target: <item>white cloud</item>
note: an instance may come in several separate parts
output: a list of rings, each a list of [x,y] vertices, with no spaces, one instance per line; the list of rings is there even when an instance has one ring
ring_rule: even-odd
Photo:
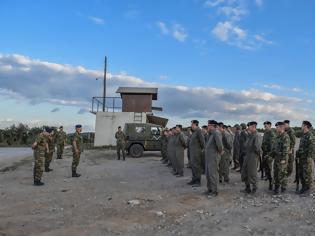
[[[92,21],[94,23],[100,25],[104,25],[105,24],[105,20],[101,18],[93,16],[91,16],[87,18]]]
[[[255,0],[255,2],[258,7],[262,7],[264,3],[264,1],[262,0]]]
[[[224,14],[227,18],[227,19],[235,21],[242,20],[240,19],[248,13],[248,12],[245,8],[238,6],[239,7],[224,6],[219,8],[219,13],[220,13]]]
[[[188,35],[185,28],[180,24],[174,23],[173,24],[168,26],[165,22],[161,21],[158,21],[156,24],[158,28],[159,28],[162,34],[166,35],[170,35],[175,39],[180,42],[184,42],[188,36]]]
[[[207,87],[195,87],[180,85],[168,85],[161,83],[153,83],[125,73],[115,74],[108,73],[108,96],[117,96],[115,92],[118,86],[159,87],[159,99],[155,105],[164,107],[164,115],[172,119],[187,119],[196,118],[205,119],[212,118],[220,120],[248,121],[250,119],[256,119],[260,121],[267,119],[280,120],[284,119],[299,120],[306,119],[312,115],[312,111],[303,107],[303,101],[298,97],[279,96],[269,92],[265,92],[257,89],[238,91],[229,91],[221,88]],[[79,114],[84,114],[90,110],[91,102],[91,98],[101,94],[100,88],[101,84],[94,78],[102,76],[103,71],[97,71],[75,66],[54,63],[33,59],[19,55],[0,55],[0,65],[8,65],[12,66],[12,70],[4,70],[0,68],[0,95],[19,101],[28,101],[33,104],[47,102],[51,104],[62,105],[77,107]],[[20,70],[21,66],[31,68],[28,72]]]
[[[207,7],[215,7],[225,2],[225,0],[208,0],[203,4]]]

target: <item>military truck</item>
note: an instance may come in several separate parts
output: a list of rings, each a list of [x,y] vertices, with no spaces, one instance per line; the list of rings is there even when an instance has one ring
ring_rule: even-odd
[[[126,123],[124,127],[124,132],[125,134],[127,139],[126,143],[126,147],[127,153],[131,156],[135,158],[138,158],[142,156],[144,151],[160,151],[161,149],[161,145],[160,140],[162,131],[162,127],[154,124],[146,123]]]

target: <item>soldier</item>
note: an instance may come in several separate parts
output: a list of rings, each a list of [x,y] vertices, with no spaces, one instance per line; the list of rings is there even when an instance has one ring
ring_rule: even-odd
[[[203,125],[201,130],[204,137],[205,143],[206,145],[208,138],[208,127],[207,125]],[[202,174],[205,174],[205,150],[203,150],[202,155],[202,160],[201,164],[202,168]]]
[[[240,171],[239,169],[240,173],[243,165],[243,164],[245,153],[245,146],[247,139],[248,136],[247,127],[245,123],[243,123],[239,126],[241,126],[240,139],[239,144],[240,142],[239,156],[240,154],[239,159]]]
[[[222,141],[224,153],[222,154],[221,159],[219,165],[219,180],[221,184],[224,179],[224,182],[228,183],[229,181],[229,171],[231,158],[232,152],[232,146],[233,142],[231,134],[227,131],[227,126],[226,126],[221,122],[219,122],[218,129],[221,133],[222,135]]]
[[[265,129],[263,138],[262,143],[262,152],[263,150],[261,168],[262,174],[262,178],[265,170],[265,174],[268,181],[269,179],[269,190],[272,190],[272,165],[273,159],[271,153],[274,141],[275,141],[275,134],[271,127],[272,125],[273,124],[269,121],[265,121],[264,124],[264,129]]]
[[[161,142],[161,146],[162,164],[166,164],[168,161],[167,151],[168,135],[168,130],[166,129],[164,130],[163,130],[160,141]]]
[[[236,124],[235,126],[234,124],[235,133],[234,133],[233,150],[233,161],[234,165],[233,169],[235,170],[239,168],[240,167],[239,163],[240,149],[240,129],[241,129],[240,125]]]
[[[205,147],[205,140],[200,128],[199,127],[199,121],[197,120],[192,120],[191,123],[191,127],[192,133],[189,145],[191,162],[192,172],[192,180],[186,184],[191,185],[194,187],[200,187],[201,185],[202,164],[202,152]]]
[[[259,159],[259,157],[261,154],[261,144],[260,144],[258,135],[256,127],[257,127],[257,122],[253,121],[248,123],[248,136],[244,147],[245,149],[245,154],[241,171],[241,177],[243,182],[245,182],[245,186],[246,186],[245,190],[243,190],[240,192],[250,193],[254,194],[257,190],[257,167]]]
[[[312,184],[312,162],[315,155],[315,138],[311,130],[312,128],[312,124],[308,121],[303,121],[302,126],[303,135],[301,138],[299,148],[297,152],[297,157],[299,162],[298,166],[298,170],[299,178],[300,179],[302,184],[302,189],[298,193],[303,194],[308,193]]]
[[[296,140],[295,134],[293,129],[290,126],[290,121],[288,120],[286,120],[284,121],[285,125],[285,130],[288,134],[290,138],[290,148],[289,152],[288,167],[287,165],[288,170],[287,171],[288,177],[292,174],[294,162],[294,151]]]
[[[175,157],[176,165],[176,173],[177,173],[176,177],[182,177],[184,174],[183,170],[184,168],[184,150],[186,147],[186,141],[183,133],[182,132],[182,125],[176,125],[175,146],[175,153],[176,159]]]
[[[66,145],[66,140],[67,136],[66,134],[63,130],[63,126],[61,126],[60,125],[59,130],[56,135],[57,153],[57,159],[62,159],[62,157],[65,145]]]
[[[192,134],[191,128],[188,128],[188,129],[187,146],[186,144],[187,148],[187,155],[188,161],[187,168],[191,168],[191,161],[190,154],[190,150],[189,145],[190,147],[190,141]]]
[[[169,129],[168,133],[168,137],[167,142],[168,140],[167,146],[167,150],[168,162],[167,166],[170,167],[172,166],[172,155],[173,151],[172,144],[173,130],[172,132],[173,128],[172,128],[170,129]]]
[[[83,152],[83,139],[81,134],[82,130],[82,125],[76,125],[75,127],[76,131],[73,137],[72,144],[73,159],[72,164],[72,177],[80,177],[81,175],[77,173],[77,168],[79,164],[80,160],[81,153]]]
[[[36,138],[35,142],[33,143],[32,148],[34,151],[34,172],[33,170],[34,176],[34,185],[37,186],[41,186],[45,184],[41,181],[41,180],[43,172],[44,161],[45,157],[45,153],[49,150],[47,142],[47,137],[49,136],[50,128],[46,127]]]
[[[176,162],[176,149],[175,145],[176,139],[176,127],[173,127],[171,130],[171,135],[169,139],[168,146],[168,154],[170,162],[170,166],[172,169],[172,173],[175,175],[177,175]]]
[[[123,131],[122,130],[121,125],[120,127],[119,125],[118,130],[115,135],[116,141],[117,155],[117,159],[120,160],[120,153],[122,152],[123,157],[123,161],[125,161],[125,145],[126,137]]]
[[[224,153],[222,140],[222,136],[221,132],[217,130],[217,125],[218,123],[214,120],[209,120],[208,123],[208,132],[209,134],[208,141],[206,144],[205,151],[206,171],[207,187],[207,191],[204,193],[208,195],[217,196],[218,194],[219,171],[219,165],[221,157]]]
[[[45,154],[45,172],[49,172],[53,170],[53,169],[50,168],[50,164],[52,160],[54,151],[55,151],[54,133],[53,129],[51,128],[50,127],[49,132],[50,130],[49,135],[46,139],[46,141],[48,145],[48,149],[49,149]]]
[[[281,191],[283,194],[286,190],[287,184],[287,171],[288,157],[290,146],[290,139],[288,135],[285,131],[285,127],[284,122],[277,122],[276,125],[277,136],[274,142],[273,148],[272,150],[272,154],[274,158],[274,162],[273,166],[274,170],[274,182],[275,186],[274,190],[274,194],[278,194],[279,193],[279,189],[281,186]],[[272,191],[272,186],[271,189]]]

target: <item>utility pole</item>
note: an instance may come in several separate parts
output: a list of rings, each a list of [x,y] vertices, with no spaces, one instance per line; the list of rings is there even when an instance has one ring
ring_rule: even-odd
[[[106,81],[107,65],[107,58],[105,55],[104,70],[104,75],[103,90],[103,112],[105,112],[106,95]]]

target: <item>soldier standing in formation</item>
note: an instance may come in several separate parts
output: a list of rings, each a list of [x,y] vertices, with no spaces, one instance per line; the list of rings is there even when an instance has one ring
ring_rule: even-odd
[[[208,131],[209,135],[205,148],[205,154],[206,168],[205,168],[207,183],[207,190],[205,193],[209,195],[216,196],[218,195],[219,169],[219,165],[221,157],[224,153],[222,141],[222,137],[221,133],[217,130],[217,125],[218,123],[214,120],[209,120],[208,123]]]
[[[257,128],[257,122],[253,121],[248,123],[248,136],[246,140],[245,147],[245,152],[242,169],[241,170],[241,177],[243,182],[245,182],[245,188],[242,192],[254,194],[257,190],[257,167],[260,155],[261,155],[261,145],[259,142],[259,138],[258,136],[256,126]]]
[[[75,128],[76,131],[73,138],[72,143],[73,160],[72,163],[72,177],[80,177],[81,175],[77,173],[77,168],[79,164],[80,160],[81,153],[83,152],[83,139],[81,134],[82,130],[82,126],[80,125],[76,125]]]
[[[162,134],[160,139],[161,145],[161,150],[162,160],[161,160],[163,164],[166,164],[168,161],[167,149],[168,139],[168,130],[166,129],[162,131]]]
[[[49,150],[47,142],[47,137],[49,136],[49,132],[51,132],[51,128],[46,127],[44,131],[39,134],[38,135],[35,141],[32,146],[32,148],[34,151],[34,185],[36,186],[40,186],[44,185],[44,183],[40,181],[42,177],[44,164],[45,154]]]
[[[272,125],[273,124],[269,121],[265,121],[264,124],[264,134],[262,142],[262,152],[263,150],[262,159],[262,166],[261,170],[262,172],[262,176],[265,174],[263,174],[265,171],[266,178],[269,182],[269,189],[272,190],[272,165],[273,159],[271,154],[274,141],[275,141],[275,134],[271,127]]]
[[[241,126],[240,139],[239,143],[240,142],[239,159],[240,171],[239,169],[240,173],[243,165],[243,164],[245,153],[245,147],[248,135],[247,128],[246,124],[244,123],[243,123],[239,126]]]
[[[273,149],[272,153],[274,158],[274,163],[273,167],[274,171],[274,183],[275,187],[274,190],[274,194],[278,194],[279,193],[279,189],[281,186],[281,191],[283,194],[286,190],[287,184],[287,172],[288,158],[290,146],[290,140],[289,136],[285,131],[284,122],[277,122],[276,125],[277,136],[274,142]]]
[[[61,126],[60,125],[59,130],[56,135],[56,139],[57,153],[57,159],[62,159],[62,157],[65,145],[66,145],[66,138],[67,138],[66,134],[63,130],[63,126]]]
[[[221,182],[223,181],[227,183],[229,182],[230,163],[231,159],[232,151],[233,138],[231,134],[228,131],[226,126],[221,122],[219,124],[218,130],[221,132],[222,136],[223,149],[224,151],[221,157],[219,168],[219,181]]]
[[[189,144],[191,162],[192,176],[192,180],[188,183],[187,184],[194,186],[192,187],[197,187],[201,186],[202,163],[202,152],[205,147],[205,140],[200,128],[199,127],[199,121],[195,120],[191,120],[191,127],[192,133]]]
[[[239,164],[240,148],[240,125],[236,124],[234,127],[235,130],[233,144],[233,161],[234,165],[233,170],[237,170],[240,166]]]
[[[192,133],[191,128],[188,128],[187,144],[186,147],[187,145],[187,155],[188,161],[187,168],[191,168],[191,164],[190,151],[190,141]]]
[[[54,132],[50,127],[49,132],[50,130],[49,135],[46,139],[47,139],[46,141],[48,145],[48,149],[45,155],[45,172],[49,172],[53,170],[53,169],[50,168],[50,164],[53,158],[53,154],[55,150],[54,133]]]
[[[295,136],[294,131],[290,126],[290,121],[288,120],[286,120],[284,121],[285,125],[285,130],[289,136],[290,138],[290,147],[288,160],[287,171],[288,177],[291,176],[292,172],[293,172],[294,158],[294,150],[296,141],[296,137]]]
[[[303,136],[301,137],[300,144],[298,149],[296,158],[298,158],[298,174],[302,184],[302,189],[298,193],[303,194],[308,193],[310,188],[312,184],[312,165],[313,159],[315,155],[315,139],[313,134],[311,130],[312,128],[312,124],[308,121],[303,121],[302,126]]]
[[[125,161],[125,145],[126,137],[123,131],[122,130],[121,125],[120,127],[119,125],[118,130],[115,135],[116,141],[117,155],[117,159],[120,160],[120,153],[122,152],[123,157],[123,161]]]
[[[183,133],[182,132],[182,125],[176,125],[176,135],[174,136],[175,138],[175,161],[176,165],[175,166],[177,177],[182,177],[184,174],[184,151],[186,147],[186,141]]]

